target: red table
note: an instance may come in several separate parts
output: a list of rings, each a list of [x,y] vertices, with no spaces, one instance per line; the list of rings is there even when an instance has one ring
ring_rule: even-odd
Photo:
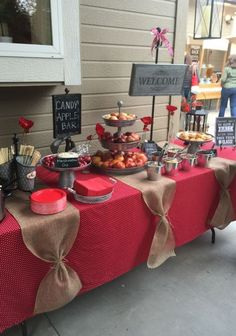
[[[69,199],[80,211],[81,216],[79,233],[75,243],[67,258],[69,264],[78,273],[83,285],[80,294],[97,287],[127,272],[139,264],[146,261],[155,228],[155,218],[146,206],[139,191],[118,181],[114,188],[114,192],[111,199],[104,203],[91,205],[75,202],[70,194]],[[19,225],[9,212],[0,227],[0,332],[32,316],[36,292],[40,282],[51,266],[37,258],[28,251],[23,242]],[[190,172],[181,172],[175,177],[176,183],[176,194],[169,215],[177,247],[191,241],[209,229],[207,222],[212,216],[216,208],[219,197],[219,186],[213,171],[209,169],[196,167]],[[57,185],[57,174],[48,171],[40,167],[37,175],[51,185]],[[219,156],[236,160],[236,152],[231,149],[224,149],[219,152]],[[234,207],[236,210],[236,177],[230,187]],[[86,175],[80,174],[81,179]]]

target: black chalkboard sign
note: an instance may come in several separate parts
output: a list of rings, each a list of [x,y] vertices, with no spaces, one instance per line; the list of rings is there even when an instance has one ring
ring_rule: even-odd
[[[59,168],[68,168],[77,167],[79,166],[78,159],[79,158],[57,158],[56,163],[56,167]]]
[[[220,118],[216,118],[215,138],[217,147],[218,146],[234,146],[236,143],[236,118],[229,118],[224,117]]]
[[[149,159],[151,160],[153,155],[158,154],[159,154],[162,148],[157,145],[154,141],[149,141],[147,142],[143,142],[141,149],[145,152],[148,158]]]
[[[54,138],[62,136],[69,136],[81,133],[81,94],[66,94],[62,95],[56,95],[52,96],[53,102],[53,124]]]

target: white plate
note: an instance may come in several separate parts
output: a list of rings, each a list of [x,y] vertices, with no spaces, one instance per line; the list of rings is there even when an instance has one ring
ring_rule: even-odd
[[[105,195],[99,196],[84,196],[76,193],[74,196],[75,200],[80,201],[78,202],[92,204],[101,203],[106,201],[110,199],[112,195],[112,191],[111,193]]]

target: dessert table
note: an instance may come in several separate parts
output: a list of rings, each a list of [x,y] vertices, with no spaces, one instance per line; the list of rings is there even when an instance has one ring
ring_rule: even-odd
[[[143,199],[142,192],[117,178],[112,197],[104,203],[92,204],[85,204],[75,201],[72,194],[68,194],[68,199],[71,203],[80,213],[80,223],[78,234],[72,247],[66,257],[66,262],[79,276],[82,286],[78,296],[112,280],[129,271],[138,265],[147,261],[151,244],[156,228],[157,218],[149,209]],[[5,218],[0,224],[0,332],[33,316],[36,294],[40,283],[52,266],[48,263],[38,258],[27,249],[22,238],[22,233],[18,222],[12,214],[8,212]],[[216,210],[220,197],[220,186],[212,169],[207,168],[193,167],[190,172],[180,172],[172,178],[176,183],[175,195],[167,216],[173,232],[176,247],[186,244],[210,229],[210,222]],[[38,178],[48,185],[55,187],[58,182],[58,173],[49,171],[40,166],[37,171]],[[218,156],[227,159],[236,161],[236,151],[231,148],[218,149]],[[236,177],[229,186],[230,194],[236,217]],[[84,179],[97,174],[93,172],[87,174],[77,172],[77,178]]]

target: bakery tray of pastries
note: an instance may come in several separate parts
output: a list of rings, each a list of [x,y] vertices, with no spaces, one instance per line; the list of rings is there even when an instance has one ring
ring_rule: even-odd
[[[195,131],[182,131],[177,133],[177,138],[181,139],[180,140],[192,143],[193,142],[201,143],[213,141],[213,135],[207,133]]]

